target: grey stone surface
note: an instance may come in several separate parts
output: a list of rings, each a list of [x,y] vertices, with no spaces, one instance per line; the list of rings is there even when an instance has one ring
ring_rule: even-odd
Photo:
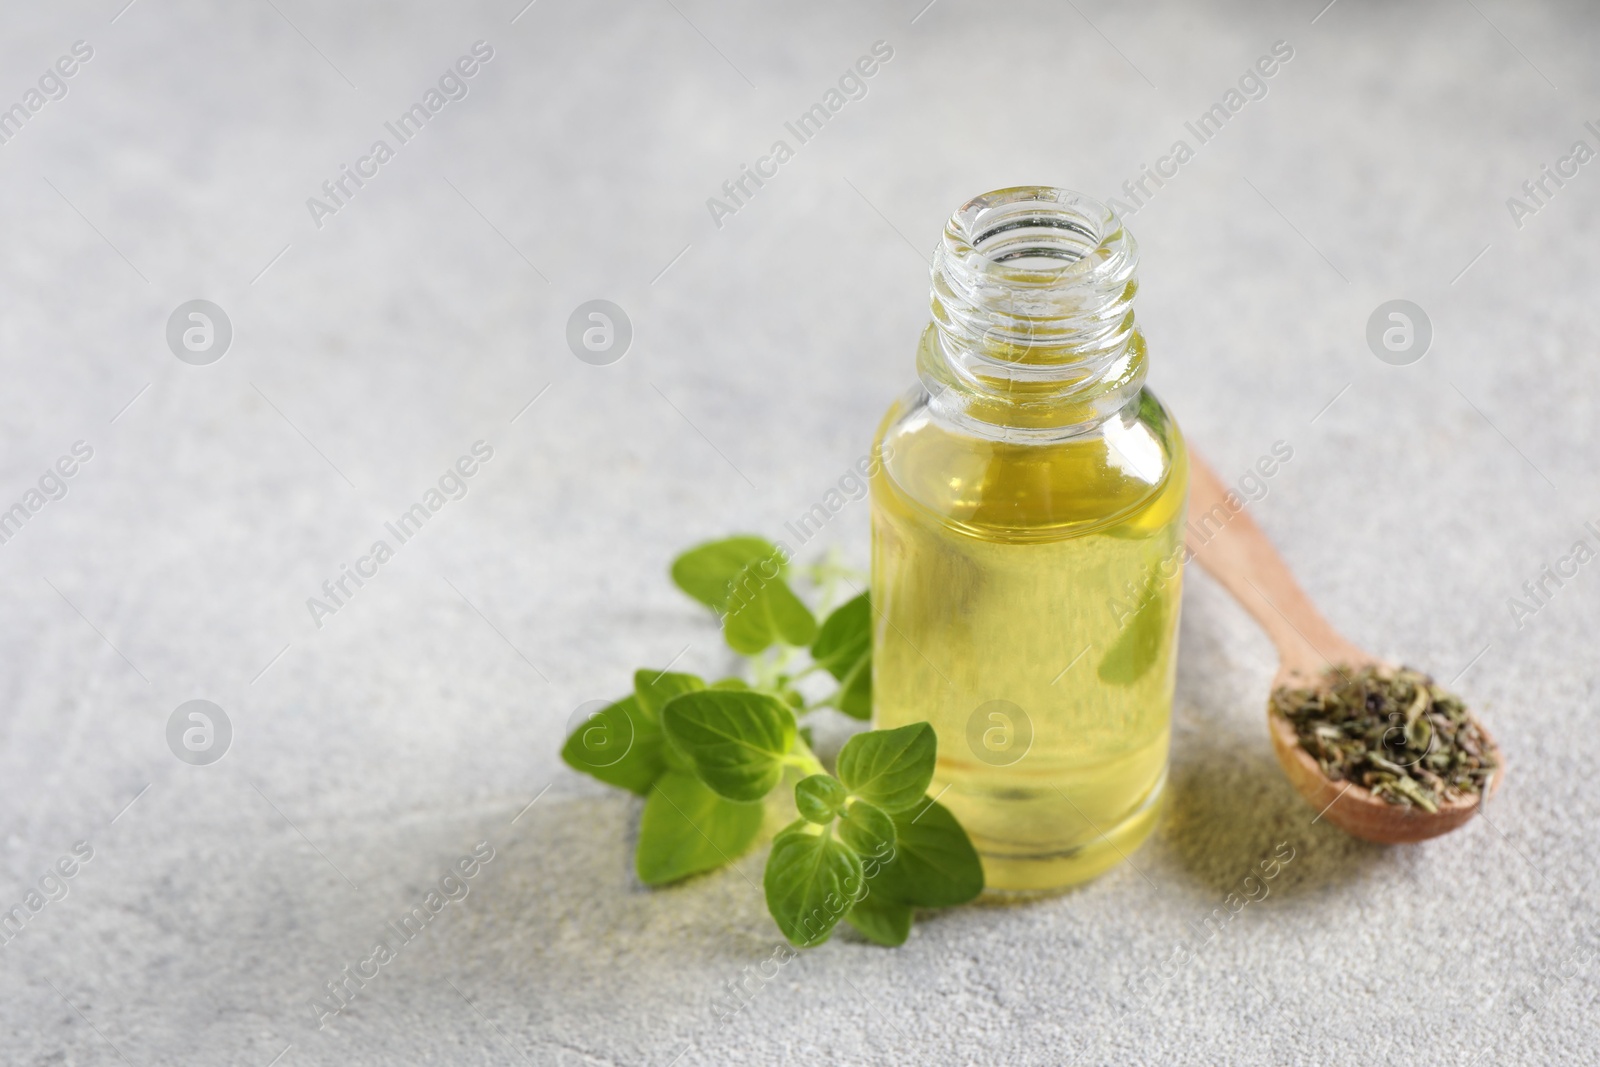
[[[1597,162],[1586,165],[1518,227],[1505,201],[1600,121],[1594,9],[1575,3],[1283,4],[756,5],[673,3],[249,4],[9,4],[0,15],[0,106],[10,107],[78,39],[94,56],[0,148],[0,506],[10,507],[80,439],[94,455],[0,550],[0,906],[16,904],[81,840],[94,856],[0,951],[0,1061],[10,1064],[1427,1063],[1596,1063],[1595,815],[1597,566],[1590,562],[1519,626],[1506,605],[1597,518]],[[926,319],[926,254],[951,208],[980,190],[1039,181],[1108,196],[1158,158],[1279,39],[1294,56],[1130,221],[1143,247],[1141,305],[1156,388],[1226,477],[1283,439],[1295,453],[1254,509],[1336,624],[1373,650],[1458,679],[1508,749],[1512,777],[1488,816],[1447,839],[1402,850],[1363,845],[1314,820],[1278,773],[1261,723],[1272,649],[1217,586],[1192,574],[1183,619],[1169,814],[1128,865],[1057,899],[929,915],[898,952],[843,937],[789,964],[726,1026],[712,1001],[779,942],[759,897],[760,851],[720,874],[656,893],[635,884],[628,859],[638,804],[564,770],[556,749],[574,707],[621,691],[637,664],[725,668],[712,623],[666,584],[666,561],[692,540],[744,528],[776,535],[863,453],[880,412],[911,380],[911,345]],[[481,840],[496,851],[469,889],[321,1031],[312,1000]],[[894,58],[738,212],[715,226],[705,203],[881,38]],[[305,604],[481,439],[494,458],[337,613],[315,625]],[[479,39],[494,58],[319,229],[305,205]],[[1170,960],[1234,885],[1284,840],[1296,858],[1247,909],[1142,1004],[1135,983]],[[609,367],[581,363],[566,346],[567,316],[592,298],[616,301],[635,326],[630,351]],[[1416,301],[1435,327],[1425,359],[1391,367],[1366,349],[1367,315],[1391,298]],[[224,707],[234,736],[223,760],[194,767],[168,750],[166,720],[192,698]],[[224,359],[191,366],[167,348],[167,316],[193,298],[216,302],[234,326]],[[866,562],[865,505],[847,507],[818,540]]]

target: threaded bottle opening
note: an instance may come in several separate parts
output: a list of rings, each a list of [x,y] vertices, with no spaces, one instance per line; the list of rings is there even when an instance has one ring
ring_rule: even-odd
[[[959,260],[969,248],[985,260],[1011,273],[1035,276],[1047,284],[1087,256],[1116,228],[1116,221],[1106,206],[1066,191],[1037,187],[989,193],[964,205],[951,219],[945,235],[945,247]]]
[[[1112,211],[1098,200],[1067,190],[1045,187],[1017,187],[984,194],[963,205],[950,219],[934,257],[931,301],[934,327],[924,344],[918,364],[931,393],[945,394],[969,416],[1005,426],[1074,427],[1106,417],[1136,395],[1144,380],[1143,346],[1133,316],[1137,245]]]

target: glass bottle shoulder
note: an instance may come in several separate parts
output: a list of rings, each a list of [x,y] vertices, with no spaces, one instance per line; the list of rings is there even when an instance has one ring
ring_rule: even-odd
[[[1187,459],[1181,433],[1168,410],[1145,388],[1118,413],[1083,433],[1057,440],[1007,439],[998,427],[966,428],[952,424],[933,410],[928,393],[919,386],[890,407],[874,442],[881,470],[873,485],[881,507],[913,512],[983,540],[1027,542],[1060,540],[1094,532],[1135,537],[1148,536],[1180,521],[1186,501]]]

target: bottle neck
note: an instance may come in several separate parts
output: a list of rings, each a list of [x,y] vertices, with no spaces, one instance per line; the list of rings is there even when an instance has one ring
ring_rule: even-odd
[[[918,369],[935,415],[989,437],[1058,439],[1090,430],[1127,406],[1140,393],[1146,373],[1145,344],[1133,317],[1137,244],[1109,208],[1081,194],[1044,187],[1020,187],[984,194],[961,207],[947,224],[932,267],[932,322],[919,348]]]

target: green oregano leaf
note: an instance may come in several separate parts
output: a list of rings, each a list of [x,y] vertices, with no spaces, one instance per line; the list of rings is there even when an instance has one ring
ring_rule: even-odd
[[[872,731],[855,735],[842,747],[837,764],[837,775],[851,793],[864,799],[891,813],[898,812],[914,805],[924,796],[932,777],[936,760],[937,738],[930,724],[922,722],[890,730]]]
[[[644,795],[664,770],[664,742],[659,721],[643,712],[633,695],[610,704],[577,726],[564,744],[561,755],[568,765],[605,783]]]
[[[668,700],[683,693],[706,689],[705,682],[697,675],[655,670],[645,668],[634,672],[634,693],[639,705],[645,714],[659,722],[661,710]]]
[[[692,674],[667,672],[647,668],[636,671],[634,676],[635,698],[642,712],[659,726],[662,709],[667,701],[675,696],[705,688],[703,680]],[[670,770],[687,771],[691,769],[689,761],[663,734],[660,744],[663,765]]]
[[[748,564],[733,581],[723,618],[724,638],[730,647],[744,655],[757,655],[778,641],[797,647],[808,646],[817,633],[815,617],[784,581],[777,557],[768,557]]]
[[[769,585],[768,612],[773,622],[774,633],[783,643],[800,648],[806,648],[817,634],[817,621],[810,610],[785,583],[776,582]]]
[[[841,681],[862,657],[870,655],[871,643],[871,615],[868,594],[863,593],[836,608],[822,624],[816,639],[810,649],[813,660]]]
[[[764,816],[763,804],[727,800],[711,791],[690,772],[669,770],[655,782],[644,805],[634,863],[639,880],[648,885],[662,884],[725,865],[747,850],[759,834]]]
[[[838,922],[854,905],[856,896],[863,891],[863,868],[857,854],[822,828],[801,819],[777,834],[765,869],[764,886],[769,911],[787,940],[798,947],[809,947],[825,942]]]
[[[868,594],[863,593],[835,609],[822,624],[810,650],[813,660],[840,682],[840,690],[835,702],[839,709],[847,714],[860,719],[869,718],[871,710],[871,612]]]
[[[889,854],[896,844],[895,828],[891,817],[881,809],[866,801],[857,799],[851,801],[836,826],[838,837],[864,859]]]
[[[750,563],[777,555],[778,548],[766,539],[753,535],[739,535],[700,544],[681,554],[671,565],[671,578],[679,588],[720,615],[725,612],[733,582]]]
[[[796,722],[790,709],[775,697],[758,691],[706,690],[684,693],[665,703],[661,719],[668,739],[689,761],[698,777],[715,792],[731,800],[756,801],[768,794],[781,780],[784,759],[796,740]]]
[[[822,825],[830,823],[844,810],[847,795],[843,786],[831,776],[826,774],[814,774],[803,779],[797,784],[795,792],[796,807],[803,818],[810,822]]]
[[[872,712],[872,678],[870,657],[859,661],[856,669],[842,680],[836,703],[839,710],[852,717],[864,721],[870,719]]]
[[[869,894],[856,903],[846,915],[846,921],[861,934],[877,944],[889,947],[897,947],[907,940],[912,924],[913,912],[910,906],[887,898],[883,893],[873,890],[869,884]]]
[[[918,907],[944,907],[964,903],[977,897],[984,885],[981,863],[968,837],[953,815],[936,801],[926,800],[916,806],[893,815],[896,837],[894,860],[884,864],[872,884],[873,893],[882,893],[899,902]]]

